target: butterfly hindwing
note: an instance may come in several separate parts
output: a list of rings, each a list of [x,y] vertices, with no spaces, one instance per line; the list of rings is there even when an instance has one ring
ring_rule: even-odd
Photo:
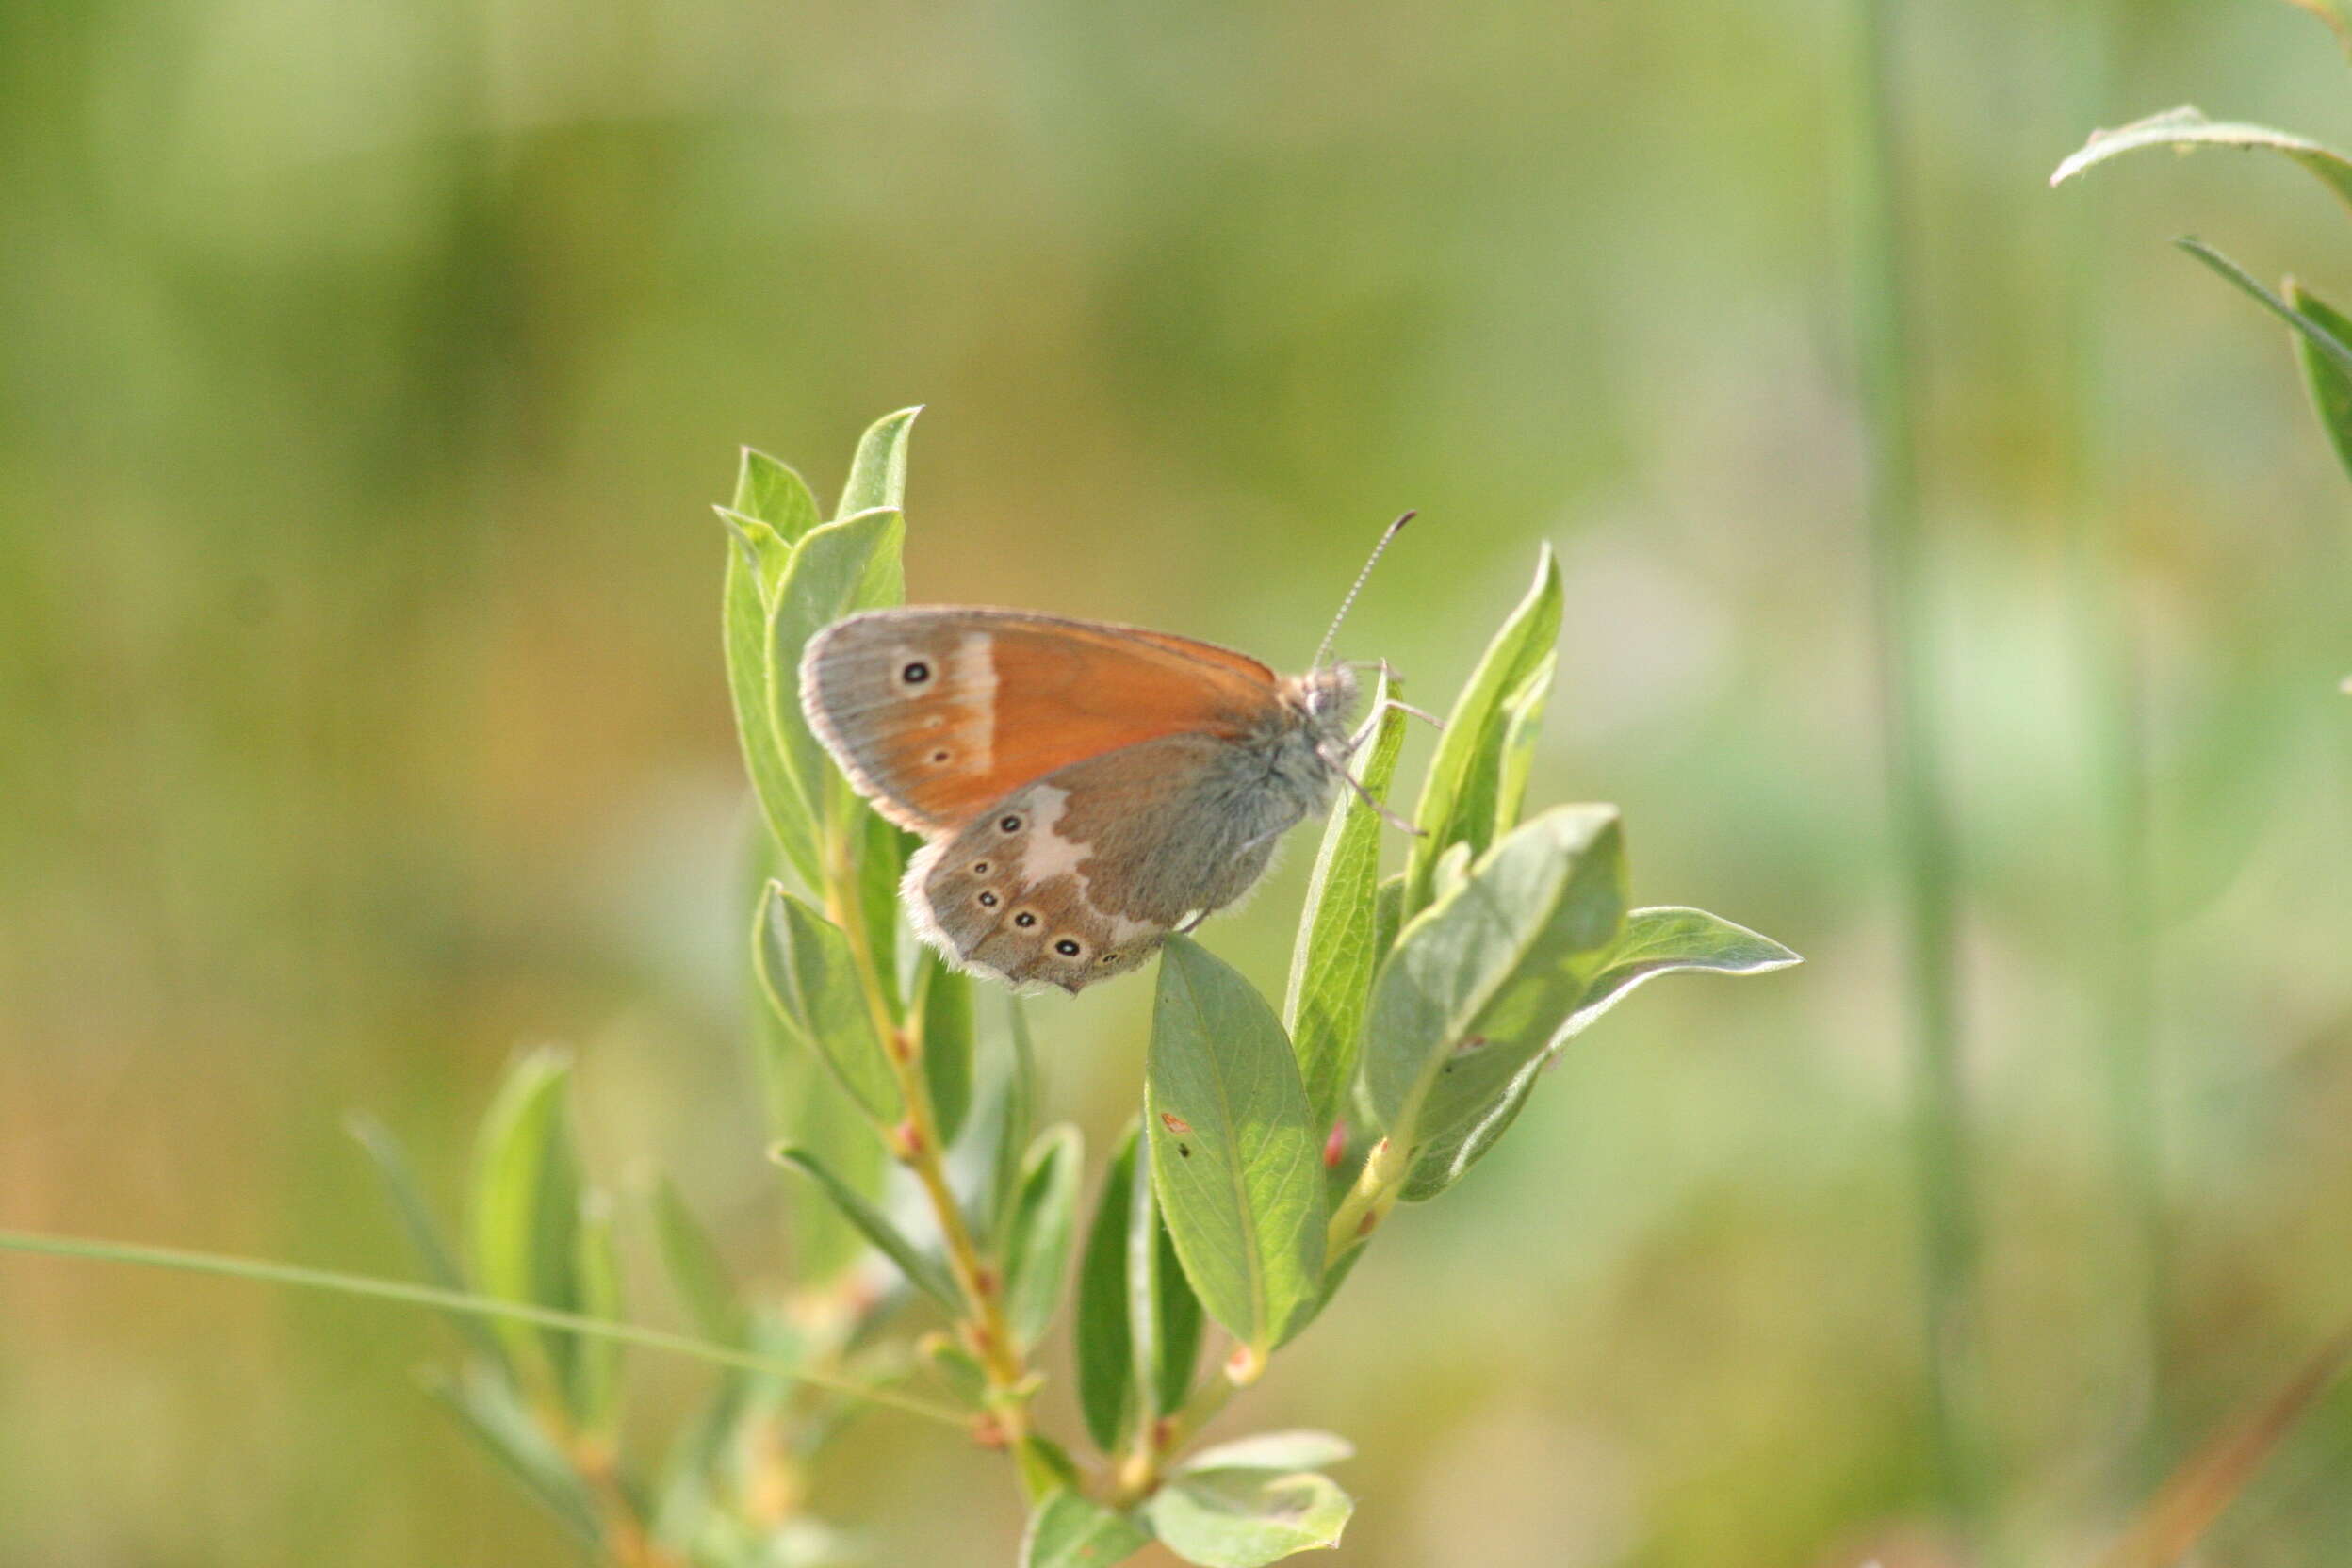
[[[916,855],[903,890],[918,928],[965,966],[992,972],[1017,984],[1046,982],[1072,991],[1141,964],[1184,922],[1238,898],[1263,871],[1281,830],[1299,815],[1291,809],[1277,823],[1232,805],[1231,783],[1250,767],[1250,749],[1200,733],[1151,740],[1071,764],[1006,794],[986,813]]]

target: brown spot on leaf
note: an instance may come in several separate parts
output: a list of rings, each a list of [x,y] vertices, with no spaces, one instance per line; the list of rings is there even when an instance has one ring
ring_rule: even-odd
[[[1189,1135],[1192,1130],[1186,1121],[1170,1112],[1161,1112],[1161,1119],[1168,1131],[1179,1135]]]

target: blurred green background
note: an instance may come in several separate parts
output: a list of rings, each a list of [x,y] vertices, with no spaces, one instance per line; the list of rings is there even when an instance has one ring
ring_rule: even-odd
[[[1853,32],[1847,5],[974,4],[774,8],[699,0],[6,4],[0,24],[0,1225],[202,1247],[384,1273],[409,1267],[342,1117],[368,1106],[409,1139],[448,1203],[500,1064],[526,1042],[578,1047],[591,1153],[607,1174],[673,1170],[752,1272],[783,1256],[743,1039],[742,789],[716,636],[722,500],[743,441],[794,461],[828,494],[867,420],[915,401],[910,594],[1162,625],[1298,666],[1385,518],[1422,509],[1342,639],[1442,703],[1548,538],[1564,559],[1568,629],[1535,800],[1613,799],[1627,812],[1639,901],[1702,904],[1793,944],[1808,965],[1753,984],[1669,981],[1585,1037],[1493,1161],[1441,1205],[1400,1215],[1344,1300],[1226,1423],[1329,1425],[1358,1439],[1351,1566],[1936,1563],[1901,923],[1886,817],[1852,344]],[[2183,228],[2352,299],[2341,211],[2282,161],[2139,159],[2056,195],[2043,180],[2087,129],[2180,102],[2343,137],[2352,81],[2311,20],[2266,0],[2098,6],[1909,6],[1897,104],[1906,132],[1938,703],[1965,864],[1966,1043],[1984,1259],[1972,1385],[2004,1543],[2029,1561],[2083,1561],[2165,1464],[2352,1314],[2352,924],[2347,498],[2274,325],[2161,241]],[[449,1334],[420,1315],[183,1277],[0,1256],[0,1564],[560,1564],[570,1549],[414,1383]],[[826,1512],[866,1526],[884,1563],[1006,1561],[1019,1516],[999,1459],[879,1415],[820,1475]],[[2215,1562],[2341,1564],[2352,1537],[2352,1396],[2303,1428],[2217,1535]],[[1148,983],[1039,1005],[1052,1105],[1103,1141],[1135,1103]],[[1307,859],[1302,841],[1250,909],[1208,927],[1211,947],[1277,988]],[[2150,1262],[2131,1149],[2161,1149],[2164,1255]],[[2153,1109],[2133,1113],[2132,1018],[2155,1042]],[[702,1374],[645,1359],[651,1416]]]

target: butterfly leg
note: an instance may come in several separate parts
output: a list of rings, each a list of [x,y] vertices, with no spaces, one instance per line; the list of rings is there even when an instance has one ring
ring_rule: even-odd
[[[1323,757],[1336,771],[1341,779],[1368,806],[1392,826],[1415,837],[1426,836],[1421,829],[1388,808],[1372,794],[1346,767],[1347,757],[1334,757],[1326,752]]]

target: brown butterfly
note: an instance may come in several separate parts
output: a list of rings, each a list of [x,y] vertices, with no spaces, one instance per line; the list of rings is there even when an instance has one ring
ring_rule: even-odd
[[[1263,874],[1283,831],[1324,809],[1361,739],[1346,729],[1359,689],[1354,668],[1323,662],[1331,636],[1307,674],[1282,678],[1258,661],[1223,647],[1152,630],[1000,609],[923,605],[852,614],[812,638],[801,662],[801,699],[813,731],[881,815],[930,841],[912,858],[901,890],[915,928],[956,965],[1021,986],[1048,982],[1070,992],[1141,965],[1168,937],[1241,897]]]

